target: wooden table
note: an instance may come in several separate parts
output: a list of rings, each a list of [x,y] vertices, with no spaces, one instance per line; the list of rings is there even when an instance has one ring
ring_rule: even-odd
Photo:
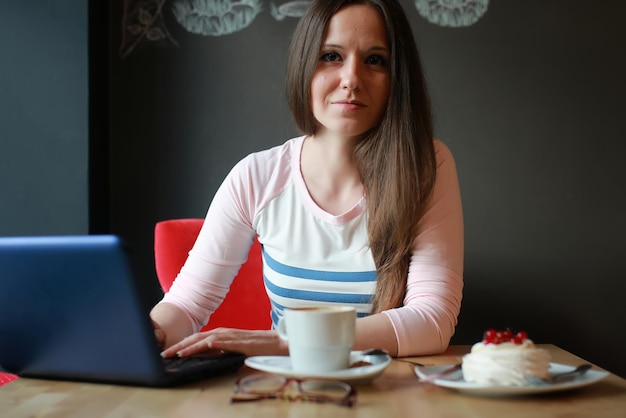
[[[288,418],[329,417],[389,418],[404,417],[504,417],[508,418],[523,417],[539,418],[544,417],[626,417],[626,380],[612,374],[600,382],[574,391],[523,397],[483,397],[465,394],[418,381],[410,365],[394,360],[382,375],[371,384],[359,386],[356,406],[350,408],[333,405],[275,400],[235,404],[229,404],[233,384],[239,376],[257,372],[244,367],[236,373],[177,388],[159,389],[28,379],[23,378],[0,387],[0,416],[4,418],[15,417],[163,417],[201,418],[254,417]],[[412,358],[425,364],[447,364],[457,362],[470,346],[452,346],[442,355]],[[584,360],[553,345],[541,345],[551,351],[553,362],[574,365],[584,362]]]

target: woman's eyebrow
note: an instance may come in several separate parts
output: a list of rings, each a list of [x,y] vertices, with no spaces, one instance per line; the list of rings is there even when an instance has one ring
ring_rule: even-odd
[[[328,48],[343,49],[342,45],[329,43],[324,43],[323,45],[322,43],[322,48]]]
[[[373,46],[367,49],[368,52],[374,51],[372,52],[380,52],[378,51],[388,52],[389,50],[387,47],[383,46]],[[322,44],[322,49],[328,48],[341,49],[345,49],[342,45],[329,43],[324,43],[326,44]]]
[[[370,50],[367,51],[377,51],[388,52],[389,50],[389,48],[382,46],[374,46],[368,49]]]

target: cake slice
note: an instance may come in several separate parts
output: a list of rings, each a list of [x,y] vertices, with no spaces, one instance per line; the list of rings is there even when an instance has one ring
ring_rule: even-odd
[[[473,345],[470,353],[463,357],[462,368],[465,381],[483,384],[510,386],[529,386],[525,376],[532,376],[544,379],[549,377],[550,355],[547,350],[536,347],[524,331],[514,332],[510,330],[498,330],[490,329],[484,333],[483,340]]]

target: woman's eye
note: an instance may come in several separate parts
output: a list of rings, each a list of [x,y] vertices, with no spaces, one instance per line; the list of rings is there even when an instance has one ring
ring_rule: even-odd
[[[385,66],[387,62],[387,60],[383,57],[378,55],[374,55],[367,58],[366,63],[372,65],[376,65]]]
[[[340,57],[337,53],[333,52],[330,52],[323,54],[321,58],[324,61],[328,61],[328,62],[341,60],[340,59]]]

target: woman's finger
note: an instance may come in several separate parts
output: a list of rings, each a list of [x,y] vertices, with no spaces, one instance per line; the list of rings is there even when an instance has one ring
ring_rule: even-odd
[[[179,342],[171,346],[162,352],[161,355],[162,357],[167,358],[175,356],[182,350],[183,350],[191,345],[195,344],[204,339],[207,338],[206,333],[197,333],[192,335],[185,338]]]
[[[223,350],[217,349],[213,349],[208,338],[207,338],[187,346],[177,351],[176,355],[180,357],[186,357],[201,354],[209,356],[217,356],[222,354]]]
[[[164,331],[156,321],[152,320],[152,325],[153,323],[155,337],[160,348],[162,349],[165,345],[166,339],[166,335]]]

